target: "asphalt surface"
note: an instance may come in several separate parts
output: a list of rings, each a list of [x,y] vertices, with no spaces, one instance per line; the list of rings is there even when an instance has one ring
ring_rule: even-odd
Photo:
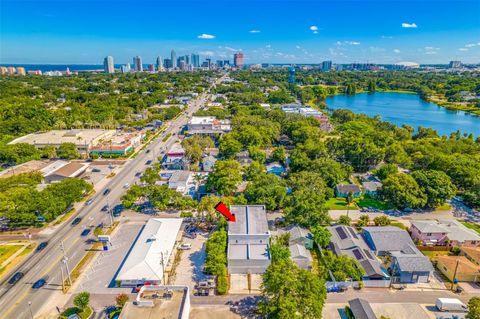
[[[133,184],[139,179],[134,175],[139,171],[143,172],[147,166],[146,162],[150,159],[154,162],[179,139],[178,134],[187,123],[192,114],[205,104],[207,93],[205,93],[192,101],[181,115],[170,123],[164,131],[154,140],[134,159],[128,161],[103,189],[99,190],[94,197],[93,203],[88,206],[83,206],[79,209],[74,217],[81,217],[82,221],[76,226],[70,225],[72,218],[48,238],[49,244],[43,251],[33,254],[13,271],[23,271],[26,275],[12,287],[7,282],[10,276],[0,285],[0,319],[29,319],[38,315],[44,305],[61,307],[60,303],[62,278],[61,269],[63,254],[61,248],[62,241],[65,250],[65,254],[68,258],[68,264],[71,271],[82,258],[91,246],[84,241],[89,237],[80,237],[82,230],[91,225],[97,225],[102,222],[108,225],[111,221],[111,215],[100,210],[107,203],[112,207],[120,202],[120,198],[127,191],[124,187],[125,183]],[[32,289],[32,284],[42,278],[48,283],[40,289]],[[107,196],[102,195],[106,188],[111,190]],[[161,141],[168,134],[172,135],[166,142]],[[146,149],[152,150],[147,154]],[[223,77],[216,82],[222,81]]]

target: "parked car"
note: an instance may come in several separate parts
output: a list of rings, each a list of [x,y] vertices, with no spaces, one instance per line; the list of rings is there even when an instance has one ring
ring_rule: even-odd
[[[85,206],[87,206],[91,204],[94,200],[95,199],[91,198],[89,199],[85,202]]]
[[[15,285],[24,275],[24,273],[22,272],[16,272],[10,279],[8,282],[10,285]]]
[[[84,229],[81,233],[81,236],[86,236],[90,233],[91,229],[89,228]]]
[[[48,242],[42,242],[37,246],[36,251],[38,252],[43,250],[48,244]]]
[[[439,311],[443,311],[441,312],[448,311],[465,312],[467,311],[467,307],[463,302],[458,299],[454,298],[437,298],[436,302],[435,304]]]
[[[74,226],[80,223],[82,219],[80,218],[82,217],[78,217],[76,218],[72,221],[71,225]]]
[[[123,187],[126,189],[129,188],[130,184],[129,183],[125,183]]]
[[[38,289],[42,287],[46,284],[46,280],[42,278],[35,282],[32,286],[33,289]]]
[[[109,205],[104,205],[101,210],[101,211],[105,212],[108,211],[109,207]]]
[[[152,160],[147,160],[146,163],[146,165],[150,165],[152,162]]]
[[[108,188],[104,190],[103,195],[104,196],[108,195],[109,194],[111,190]]]
[[[116,217],[120,216],[124,208],[122,204],[117,204],[119,205],[114,206],[112,210],[112,213],[114,217]]]
[[[188,238],[195,239],[197,236],[198,235],[194,232],[184,232],[184,234],[183,235]]]
[[[147,149],[146,152],[147,154],[150,153],[150,149]]]
[[[191,248],[191,244],[189,243],[183,243],[179,245],[178,248],[180,250],[190,250]]]
[[[141,172],[137,172],[135,175],[135,177],[139,177],[143,174]]]

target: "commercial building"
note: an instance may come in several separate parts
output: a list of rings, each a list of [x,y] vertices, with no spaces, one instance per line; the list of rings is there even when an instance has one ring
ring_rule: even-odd
[[[295,84],[295,68],[296,67],[292,66],[289,68],[288,79],[288,83],[291,84]]]
[[[174,70],[177,66],[177,62],[176,53],[173,49],[171,52],[171,56],[172,68],[174,68]]]
[[[115,279],[118,284],[122,287],[136,287],[137,285],[146,284],[159,285],[166,282],[165,276],[171,265],[174,251],[180,229],[183,219],[179,218],[151,218],[144,227],[136,240],[132,249],[129,253],[118,274]]]
[[[188,193],[188,185],[191,181],[192,180],[191,176],[190,171],[184,170],[177,170],[172,173],[168,181],[168,187],[180,193],[184,194]]]
[[[462,62],[460,61],[450,61],[449,64],[449,68],[452,69],[457,69],[462,67]]]
[[[52,171],[45,175],[44,179],[45,183],[50,183],[59,182],[67,178],[71,178],[78,177],[86,171],[88,167],[88,163],[71,162],[69,163],[67,162],[66,164]]]
[[[141,72],[143,71],[143,67],[142,58],[139,56],[135,56],[133,59],[134,71],[137,72]]]
[[[150,285],[148,286],[143,286],[138,293],[135,302],[127,302],[123,308],[121,313],[119,319],[157,318],[168,319],[188,319],[190,312],[190,292],[188,286],[164,286]]]
[[[389,226],[383,227],[364,227],[362,233],[364,238],[368,245],[377,256],[391,256],[392,259],[390,269],[395,282],[404,283],[424,283],[429,282],[429,279],[433,272],[433,267],[428,258],[421,253],[417,248],[406,231],[397,227]]]
[[[107,139],[101,139],[94,145],[90,149],[90,153],[101,155],[104,154],[111,154],[124,155],[134,150],[138,146],[139,146],[146,137],[145,133],[141,131],[126,133],[122,132],[116,132]]]
[[[216,134],[222,134],[227,133],[231,131],[231,125],[229,120],[219,120],[212,116],[193,116],[190,120],[187,125],[188,135],[204,135],[213,136]]]
[[[416,221],[416,220],[411,222],[410,232],[413,239],[419,241],[425,245],[442,245],[461,246],[480,247],[480,237],[477,232],[468,228],[456,220],[441,220],[437,221],[433,220]]]
[[[44,132],[29,134],[18,138],[10,142],[9,144],[25,143],[34,145],[35,147],[40,148],[47,146],[53,146],[58,147],[64,143],[72,143],[76,145],[77,149],[80,153],[88,153],[91,148],[102,140],[108,140],[115,134],[116,130],[86,129],[85,130],[79,129],[72,130],[55,130]]]
[[[175,143],[166,154],[164,159],[161,165],[163,169],[170,170],[184,170],[188,169],[188,165],[189,163],[185,155],[185,151],[180,143]]]
[[[270,235],[266,214],[266,209],[264,205],[232,205],[230,208],[231,213],[235,215],[237,221],[228,223],[228,247],[227,251],[228,265],[228,270],[230,274],[261,274],[266,270],[270,263],[269,245]]]
[[[332,61],[323,61],[321,64],[321,70],[325,72],[332,70]]]
[[[239,52],[234,54],[234,66],[238,68],[242,68],[244,65],[244,54],[241,52]]]
[[[110,74],[114,73],[114,61],[112,56],[108,56],[104,58],[104,72],[108,74]]]
[[[17,67],[17,75],[25,76],[26,74],[25,68],[23,67]]]
[[[197,54],[192,53],[191,56],[191,62],[193,66],[193,67],[198,68],[200,67],[200,56]]]
[[[156,68],[158,72],[163,71],[163,61],[161,56],[158,56],[156,60]]]

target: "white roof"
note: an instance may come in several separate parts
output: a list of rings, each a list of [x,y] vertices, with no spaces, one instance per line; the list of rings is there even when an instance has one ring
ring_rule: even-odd
[[[151,218],[145,226],[116,278],[117,281],[130,280],[161,280],[163,277],[161,252],[163,252],[163,262],[166,268],[171,254],[175,247],[176,239],[182,223],[183,218]]]
[[[215,117],[211,116],[193,116],[190,120],[190,124],[207,124],[212,123],[215,119]]]

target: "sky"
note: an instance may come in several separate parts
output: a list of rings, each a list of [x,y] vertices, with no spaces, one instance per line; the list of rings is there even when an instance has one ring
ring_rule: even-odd
[[[319,63],[324,60],[332,60],[336,63],[392,63],[406,61],[421,63],[447,63],[451,60],[473,63],[480,63],[480,0],[405,0],[401,1],[383,0],[245,0],[172,0],[168,1],[160,0],[0,0],[0,63],[49,64],[101,64],[105,56],[112,55],[116,64],[132,63],[132,56],[141,55],[144,63],[153,63],[156,56],[168,57],[174,48],[178,55],[198,53],[204,58],[232,60],[235,52],[244,51],[246,63]]]

